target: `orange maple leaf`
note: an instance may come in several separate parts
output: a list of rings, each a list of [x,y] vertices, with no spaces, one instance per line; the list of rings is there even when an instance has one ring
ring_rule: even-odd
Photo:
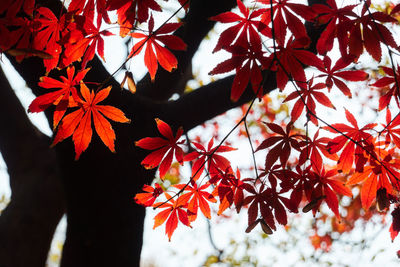
[[[146,207],[152,206],[155,201],[159,195],[160,196],[163,192],[163,190],[161,186],[157,183],[156,183],[154,187],[150,186],[145,184],[142,189],[144,191],[148,193],[138,193],[134,198],[135,202]]]
[[[400,175],[399,171],[400,167],[400,161],[392,156],[394,149],[387,150],[380,148],[376,148],[376,159],[370,156],[370,164],[364,167],[363,172],[355,172],[349,179],[345,185],[354,185],[362,182],[361,193],[360,191],[362,205],[364,209],[368,209],[376,198],[378,189],[384,188],[388,194],[395,195],[400,189],[398,178]],[[378,144],[374,145],[378,147]]]
[[[114,141],[116,137],[111,125],[105,117],[117,122],[126,123],[130,122],[130,121],[121,110],[112,106],[104,105],[96,105],[100,102],[107,98],[111,90],[111,86],[101,90],[95,94],[94,92],[89,90],[85,84],[81,83],[80,91],[83,98],[78,104],[80,108],[64,117],[60,124],[52,145],[53,146],[72,135],[76,153],[75,160],[79,159],[81,153],[87,149],[91,141],[92,135],[92,116],[93,118],[94,126],[97,133],[105,145],[113,152],[115,151]]]
[[[206,218],[211,219],[210,208],[208,202],[212,202],[214,203],[217,201],[213,195],[205,190],[211,185],[207,183],[199,187],[196,182],[192,180],[191,185],[179,184],[173,186],[181,190],[185,188],[185,192],[182,196],[191,200],[188,203],[188,217],[190,222],[195,221],[197,217],[198,207],[201,211]]]
[[[157,206],[162,204],[161,208],[166,208],[157,214],[154,218],[154,224],[153,229],[161,225],[166,221],[166,225],[165,232],[168,236],[170,242],[173,233],[176,229],[178,225],[178,221],[181,221],[185,225],[191,227],[189,219],[186,211],[188,198],[187,196],[181,196],[175,201],[168,193],[164,193],[167,198],[168,198],[170,203],[157,203],[152,206]]]
[[[328,152],[333,154],[338,152],[342,149],[337,166],[338,169],[345,173],[349,173],[352,168],[354,162],[356,165],[356,171],[362,169],[365,159],[363,151],[368,149],[371,144],[372,135],[367,132],[371,130],[378,124],[374,123],[368,124],[361,128],[358,126],[357,121],[354,116],[345,108],[345,113],[347,121],[350,122],[351,126],[341,123],[332,124],[331,127],[326,126],[322,128],[336,134],[340,132],[340,135],[334,138],[329,142],[327,146]],[[353,141],[349,141],[350,138]]]

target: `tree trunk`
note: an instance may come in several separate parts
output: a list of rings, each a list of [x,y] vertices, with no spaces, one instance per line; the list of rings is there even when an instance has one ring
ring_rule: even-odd
[[[144,208],[136,204],[133,199],[134,195],[140,191],[145,180],[149,182],[155,172],[146,172],[140,165],[140,160],[134,157],[126,150],[118,150],[117,154],[113,154],[105,149],[100,149],[101,144],[97,144],[92,151],[86,151],[79,161],[71,161],[72,153],[68,155],[64,153],[59,153],[67,203],[67,232],[62,257],[62,267],[96,266],[139,266],[143,234],[143,225],[145,213]],[[132,152],[133,141],[130,149]]]
[[[27,266],[40,267],[45,265],[53,235],[58,223],[64,212],[64,199],[63,192],[59,178],[59,171],[55,151],[49,148],[50,139],[35,128],[30,122],[20,102],[13,91],[0,67],[0,150],[7,165],[12,193],[10,203],[2,213],[0,217],[0,267],[23,267]]]
[[[116,141],[116,153],[111,153],[95,133],[88,150],[83,153],[78,161],[74,160],[73,144],[70,140],[61,143],[56,146],[66,196],[67,224],[66,240],[64,246],[61,267],[111,266],[132,267],[139,266],[142,243],[145,212],[143,207],[135,203],[134,198],[135,194],[141,191],[143,184],[151,182],[155,174],[155,170],[145,170],[140,163],[146,155],[144,151],[135,147],[134,142],[142,137],[156,135],[154,116],[149,112],[138,112],[134,115],[126,115],[132,119],[132,123],[127,125],[113,125],[118,137]]]

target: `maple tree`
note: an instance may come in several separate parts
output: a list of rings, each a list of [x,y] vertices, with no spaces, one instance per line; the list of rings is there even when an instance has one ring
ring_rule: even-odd
[[[249,233],[259,225],[268,236],[288,224],[288,216],[312,211],[316,220],[326,220],[322,207],[326,205],[332,213],[333,220],[346,221],[346,227],[337,222],[332,229],[339,233],[353,230],[356,220],[367,220],[374,214],[392,214],[390,237],[395,240],[400,228],[399,86],[399,46],[390,29],[400,25],[400,4],[389,1],[385,6],[374,6],[370,0],[340,6],[333,0],[317,1],[272,0],[243,1],[239,0],[181,0],[164,3],[154,0],[95,0],[78,1],[8,0],[0,3],[0,55],[9,59],[36,96],[28,108],[31,113],[45,112],[54,136],[50,138],[38,132],[28,119],[7,78],[1,73],[0,104],[1,124],[0,149],[8,167],[13,192],[11,202],[0,217],[0,237],[7,246],[0,245],[0,266],[44,266],[51,239],[58,221],[66,212],[68,225],[61,266],[139,266],[143,232],[144,206],[155,208],[154,229],[163,225],[169,240],[178,227],[189,226],[199,218],[226,214],[229,209],[248,212],[248,227],[242,231]],[[219,35],[212,53],[224,52],[229,57],[210,67],[209,76],[225,74],[194,90],[185,90],[192,77],[192,60],[200,45],[217,22],[226,26]],[[376,93],[368,102],[378,116],[386,118],[361,125],[360,120],[340,103],[336,103],[332,93],[338,88],[346,98],[356,98],[353,87],[356,82],[363,83],[366,91]],[[214,136],[206,140],[203,136],[189,137],[189,130],[237,106],[243,112],[228,134],[220,134],[218,124],[214,124]],[[111,74],[104,68],[106,38],[128,38],[131,43],[123,63]],[[242,170],[228,155],[239,149],[228,140],[235,134],[249,141],[253,163],[249,170]],[[279,104],[290,108],[287,113],[271,110],[268,93],[277,88],[285,96]],[[176,183],[168,177],[171,168],[184,168],[189,165],[190,173]],[[143,60],[148,73],[139,80],[130,61]],[[323,118],[324,107],[344,114],[346,122]],[[317,250],[331,237],[317,235],[317,225],[312,241]],[[361,64],[365,57],[381,67],[374,71]],[[114,76],[125,68],[125,78],[121,85]],[[170,4],[174,11],[168,13],[164,5]],[[151,186],[158,169],[159,181]],[[346,206],[340,204],[346,196],[350,204]],[[126,80],[129,91],[123,88]]]

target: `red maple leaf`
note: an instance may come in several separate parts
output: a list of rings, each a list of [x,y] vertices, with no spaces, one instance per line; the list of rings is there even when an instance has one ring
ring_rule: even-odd
[[[338,8],[335,0],[327,0],[325,4],[315,4],[311,7],[315,13],[318,14],[316,19],[319,24],[327,24],[318,41],[316,46],[318,53],[324,55],[328,52],[332,50],[335,37],[338,38],[339,43],[341,50],[342,56],[347,55],[345,47],[347,47],[346,40],[348,40],[345,25],[350,21],[350,17],[358,17],[352,10],[358,5],[351,5]]]
[[[243,93],[249,81],[251,82],[253,91],[260,98],[263,96],[263,91],[261,87],[262,77],[261,68],[257,65],[260,64],[265,68],[270,68],[271,64],[271,60],[265,56],[261,49],[261,42],[255,42],[250,44],[246,42],[246,46],[244,47],[237,45],[223,48],[232,54],[231,58],[220,63],[209,73],[211,75],[223,73],[236,70],[236,75],[234,79],[231,91],[231,97],[232,101],[237,101]]]
[[[264,140],[258,147],[255,152],[274,146],[268,153],[266,157],[265,164],[265,168],[266,170],[270,169],[279,158],[282,166],[286,166],[289,157],[292,149],[293,148],[300,151],[300,147],[298,138],[302,136],[296,133],[293,134],[292,131],[293,122],[290,122],[286,127],[286,131],[280,126],[276,124],[272,123],[264,123],[277,135],[273,135]]]
[[[111,86],[101,90],[96,93],[90,91],[84,83],[81,83],[80,92],[83,98],[78,102],[79,109],[70,113],[63,118],[58,128],[57,133],[53,141],[52,146],[72,135],[72,139],[74,143],[76,155],[74,160],[78,160],[82,152],[86,150],[91,141],[92,135],[92,119],[93,117],[94,126],[97,133],[104,144],[113,152],[115,151],[114,141],[116,137],[111,125],[105,117],[117,122],[126,123],[130,122],[130,120],[126,118],[122,111],[112,106],[104,105],[99,105],[97,104],[107,98],[111,90]]]
[[[297,3],[290,3],[290,0],[258,0],[256,1],[269,6],[266,8],[261,20],[264,25],[268,25],[271,21],[271,9],[270,11],[271,1],[272,1],[273,9],[273,18],[275,39],[279,44],[283,45],[284,41],[285,41],[287,29],[291,31],[299,43],[303,44],[303,47],[309,45],[310,39],[308,36],[304,25],[298,17],[299,16],[306,20],[310,21],[314,20],[316,15],[313,10],[309,6]]]
[[[387,109],[386,114],[386,124],[383,124],[384,129],[383,132],[386,136],[385,143],[389,145],[392,141],[397,147],[400,147],[400,127],[399,129],[400,123],[400,117],[398,114],[392,121],[391,113],[389,109]]]
[[[313,166],[309,165],[303,169],[300,165],[297,165],[294,172],[291,173],[291,178],[290,182],[292,183],[293,190],[290,195],[290,201],[293,208],[297,209],[299,205],[302,200],[304,195],[309,202],[311,202],[313,188],[315,184],[314,178],[312,174],[311,167]]]
[[[62,26],[58,19],[51,10],[45,7],[39,7],[36,11],[35,21],[41,24],[35,33],[33,42],[35,49],[42,50],[50,54],[53,58],[44,60],[44,64],[46,68],[46,73],[58,66],[59,56],[62,50],[62,48],[59,43],[61,36]],[[61,21],[65,19],[64,17]]]
[[[68,7],[68,12],[75,13],[73,14],[78,15],[82,14],[85,18],[85,19],[91,21],[89,22],[94,23],[94,21],[95,9],[97,12],[97,25],[100,25],[103,18],[108,24],[109,24],[113,23],[111,22],[106,9],[107,5],[107,0],[72,0]]]
[[[282,166],[280,165],[275,165],[268,169],[261,169],[261,171],[259,174],[259,178],[260,178],[264,177],[268,179],[271,188],[276,188],[278,184],[278,179],[280,182],[280,186],[283,190],[283,188],[287,191],[292,188],[291,177],[293,174],[292,170],[282,168]],[[266,182],[265,179],[264,182]]]
[[[4,25],[12,28],[8,35],[9,40],[4,43],[8,48],[13,47],[21,50],[26,49],[25,53],[15,55],[16,61],[20,62],[26,57],[34,55],[34,54],[29,53],[29,50],[34,49],[34,47],[31,41],[34,31],[41,25],[37,21],[24,17],[14,17],[3,20]]]
[[[314,124],[318,126],[318,121],[316,117],[316,106],[315,99],[319,103],[327,107],[335,109],[335,108],[329,99],[324,93],[319,91],[327,87],[324,83],[320,83],[313,85],[313,77],[308,82],[306,88],[302,87],[288,95],[286,99],[283,102],[289,101],[298,98],[293,107],[291,114],[291,121],[295,122],[299,118],[303,111],[306,106],[307,115]],[[309,115],[310,111],[313,115]]]
[[[174,231],[175,231],[178,225],[178,221],[182,222],[185,225],[191,227],[189,219],[186,211],[187,203],[187,196],[183,197],[181,196],[175,201],[169,194],[165,193],[166,196],[169,201],[168,203],[157,203],[153,205],[156,206],[162,205],[159,207],[165,209],[161,211],[154,217],[154,224],[153,229],[161,225],[166,221],[166,226],[165,231],[170,241]]]
[[[230,167],[224,171],[212,176],[209,182],[216,186],[213,192],[213,195],[217,195],[220,201],[219,209],[217,214],[220,215],[228,208],[233,204],[235,204],[236,211],[239,213],[243,204],[244,196],[244,189],[248,187],[253,187],[252,185],[245,182],[249,179],[241,179],[239,170],[236,171],[236,175]]]
[[[164,192],[161,186],[157,183],[156,182],[154,187],[148,185],[144,185],[142,189],[144,191],[148,193],[139,193],[135,195],[134,199],[136,203],[147,207],[152,206],[155,201],[157,198],[159,196]]]
[[[343,172],[348,173],[351,169],[355,160],[357,170],[361,170],[366,161],[363,148],[368,149],[371,144],[372,140],[372,136],[367,131],[372,129],[378,124],[374,123],[368,124],[360,129],[354,116],[345,108],[346,119],[350,122],[351,126],[340,123],[330,125],[332,126],[332,128],[325,125],[324,129],[336,134],[340,133],[340,135],[334,138],[328,143],[327,148],[330,153],[336,153],[343,149],[340,155],[339,160],[337,164],[338,169]],[[352,141],[348,141],[350,137]]]
[[[185,190],[182,196],[184,199],[188,198],[188,207],[187,205],[188,213],[188,217],[190,222],[195,221],[197,217],[198,207],[206,218],[211,219],[210,208],[208,202],[212,202],[214,203],[217,201],[213,195],[205,190],[210,186],[210,183],[206,183],[198,188],[196,181],[192,180],[190,185],[182,184],[178,184],[173,186],[181,190],[183,189]]]
[[[337,154],[332,154],[328,152],[327,145],[330,140],[328,137],[324,137],[318,138],[319,134],[319,129],[315,134],[312,140],[309,138],[300,142],[301,147],[302,147],[299,158],[299,165],[303,165],[308,158],[310,160],[313,170],[317,172],[322,169],[323,164],[323,160],[321,154],[326,157],[332,160],[338,160]]]
[[[125,37],[130,31],[134,29],[135,21],[142,23],[148,20],[150,12],[150,9],[154,11],[162,11],[162,10],[158,3],[154,0],[109,0],[107,3],[107,10],[117,10],[118,19],[118,23],[120,26],[120,36]]]
[[[262,212],[261,216],[268,225],[272,229],[276,230],[274,219],[274,217],[270,208],[265,202],[265,200],[262,194],[261,193],[264,189],[264,185],[261,185],[261,186],[257,192],[257,188],[249,188],[248,191],[251,195],[248,195],[244,200],[244,205],[249,205],[248,210],[248,223],[249,227],[251,225],[257,220],[259,212],[260,211]]]
[[[179,139],[183,133],[183,129],[179,128],[177,132],[175,138],[172,132],[171,127],[167,123],[157,118],[155,119],[157,126],[158,130],[164,138],[158,137],[146,137],[135,142],[135,145],[141,148],[148,150],[155,150],[145,157],[141,163],[146,169],[151,169],[156,167],[160,165],[159,169],[160,179],[164,177],[172,163],[174,153],[177,160],[180,164],[183,164],[183,151],[180,145],[184,144],[184,140],[179,141]]]
[[[110,24],[112,23],[108,15],[107,8],[106,10],[108,1],[106,0],[96,0],[95,5],[96,5],[97,17],[97,24],[98,26],[101,22],[101,18],[102,19],[108,24]]]
[[[385,76],[377,80],[375,83],[371,84],[371,86],[377,87],[382,89],[383,93],[379,100],[379,110],[386,108],[389,104],[393,96],[396,101],[397,105],[400,107],[399,99],[400,95],[399,89],[398,87],[400,83],[400,69],[399,71],[400,66],[398,64],[397,66],[397,70],[394,72],[392,68],[382,66],[381,68],[385,72]]]
[[[336,169],[329,170],[327,171],[323,168],[317,172],[313,172],[316,180],[316,185],[313,191],[318,193],[313,194],[318,197],[321,196],[325,196],[325,200],[328,206],[334,213],[339,220],[340,217],[338,207],[339,202],[336,194],[339,194],[347,196],[352,197],[352,193],[350,189],[345,186],[343,182],[336,178],[337,173],[338,173]]]
[[[16,17],[17,13],[21,11],[30,16],[31,16],[34,10],[35,4],[35,0],[2,0],[0,6],[0,14],[4,12],[6,12],[6,18],[12,18]]]
[[[80,14],[85,10],[87,10],[86,13],[89,16],[86,18],[92,21],[93,21],[94,16],[93,17],[87,13],[93,13],[93,16],[94,14],[94,0],[71,0],[71,1],[68,7],[68,12],[71,12],[76,14]]]
[[[331,67],[331,59],[326,55],[323,60],[324,64],[324,68],[318,68],[320,71],[326,73],[316,76],[319,77],[326,77],[325,84],[329,91],[332,89],[333,84],[341,90],[344,95],[351,97],[352,95],[347,85],[341,79],[348,81],[352,81],[356,82],[359,81],[363,81],[367,79],[369,75],[365,72],[361,70],[342,70],[353,62],[354,57],[350,56],[344,57],[339,58],[333,67]]]
[[[363,172],[355,172],[349,179],[345,185],[352,185],[362,183],[361,192],[361,202],[364,209],[368,209],[377,195],[378,189],[384,188],[388,194],[393,195],[400,190],[400,186],[398,178],[400,175],[399,168],[400,170],[400,161],[392,156],[394,149],[386,150],[383,148],[376,148],[374,152],[375,157],[370,156],[370,164],[364,167]],[[374,145],[378,147],[378,144]]]
[[[154,27],[154,18],[151,16],[148,23],[148,30],[149,34],[138,32],[131,33],[131,37],[141,39],[139,42],[134,45],[129,56],[137,56],[145,46],[145,50],[144,61],[153,82],[158,66],[157,61],[166,70],[170,72],[177,68],[178,63],[176,57],[166,48],[159,44],[161,43],[173,50],[186,50],[186,44],[178,37],[170,34],[181,26],[181,23],[166,23],[155,31],[153,31]]]
[[[288,41],[285,46],[279,44],[277,47],[276,53],[272,54],[270,57],[275,60],[275,64],[276,64],[272,70],[276,70],[277,87],[282,91],[285,87],[291,76],[296,83],[300,87],[306,87],[306,76],[304,70],[303,64],[319,68],[323,68],[323,62],[316,55],[309,51],[304,50],[304,45],[297,40],[293,40],[293,35]]]
[[[85,69],[80,71],[75,75],[75,67],[67,67],[67,77],[60,76],[61,81],[45,76],[40,78],[41,80],[38,84],[39,86],[47,89],[60,88],[59,90],[36,97],[32,102],[29,107],[28,112],[39,112],[43,111],[53,104],[57,106],[53,116],[53,127],[56,128],[59,122],[64,115],[68,106],[72,106],[76,105],[76,101],[80,99],[77,93],[76,87],[82,81],[89,69]]]
[[[76,61],[82,59],[82,68],[85,68],[87,63],[92,60],[95,54],[96,50],[99,56],[105,61],[104,56],[104,41],[102,36],[109,36],[114,34],[106,30],[100,30],[100,25],[96,26],[89,20],[85,19],[83,25],[79,25],[82,27],[82,33],[84,38],[80,38],[75,40],[71,43],[67,43],[65,46],[63,61],[64,66],[67,66]]]
[[[382,23],[388,22],[397,23],[397,20],[389,15],[379,11],[371,13],[367,11],[372,1],[368,0],[364,2],[361,15],[350,22],[346,23],[348,32],[350,33],[348,41],[349,54],[354,56],[357,60],[363,51],[363,46],[371,56],[378,62],[381,60],[382,52],[380,43],[390,46],[396,49],[398,47],[390,31]]]
[[[282,193],[276,191],[276,188],[266,188],[263,183],[258,190],[254,188],[250,187],[246,187],[246,189],[251,195],[247,196],[243,201],[243,205],[247,205],[250,204],[248,210],[248,226],[252,225],[257,219],[259,212],[260,212],[263,219],[267,224],[271,228],[276,231],[275,218],[279,224],[286,225],[287,223],[287,216],[285,207],[292,209],[292,205],[288,199],[280,195]]]
[[[246,8],[242,1],[237,0],[237,5],[241,14],[241,15],[231,12],[226,12],[210,18],[210,20],[217,21],[223,23],[233,23],[238,22],[233,26],[229,27],[220,34],[217,44],[213,51],[213,53],[225,48],[239,44],[243,44],[250,43],[254,44],[257,43],[261,44],[261,37],[260,39],[258,28],[260,28],[259,23],[259,18],[261,14],[266,10],[264,9],[260,9],[250,12],[249,8]],[[262,31],[259,31],[263,34],[269,37],[271,37],[270,29],[264,26]]]
[[[199,150],[191,152],[184,157],[184,161],[191,161],[195,160],[192,166],[192,179],[196,181],[202,173],[204,169],[206,161],[207,159],[207,169],[211,176],[215,175],[226,170],[231,166],[229,160],[222,156],[217,154],[218,153],[227,152],[232,151],[237,149],[229,146],[219,145],[213,148],[214,142],[213,138],[208,142],[207,150],[202,144],[195,142],[191,143]]]

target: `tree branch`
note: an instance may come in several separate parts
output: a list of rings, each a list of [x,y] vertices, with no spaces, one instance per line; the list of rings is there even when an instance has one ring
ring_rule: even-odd
[[[230,98],[232,82],[233,82],[234,76],[230,76],[201,87],[183,96],[179,99],[168,104],[167,112],[165,114],[166,120],[173,122],[175,126],[182,126],[187,131],[198,125],[202,124],[207,120],[211,119],[233,108],[238,107],[250,101],[255,95],[250,84],[246,89],[244,93],[237,102],[232,102]],[[264,73],[265,80],[263,90],[265,95],[276,88],[276,80],[274,72],[266,71]]]
[[[11,201],[0,217],[0,266],[45,266],[46,261],[52,238],[57,225],[64,212],[64,199],[60,183],[56,159],[54,151],[49,148],[49,138],[36,129],[30,122],[23,108],[4,74],[0,68],[0,125],[4,125],[0,132],[0,150],[6,163],[10,177],[10,183],[12,191]]]

